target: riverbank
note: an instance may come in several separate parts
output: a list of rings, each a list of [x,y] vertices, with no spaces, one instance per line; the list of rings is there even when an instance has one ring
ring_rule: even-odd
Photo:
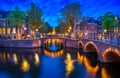
[[[0,47],[8,47],[11,48],[9,47],[20,48],[30,48],[41,47],[41,40],[35,39],[33,40],[0,40]]]

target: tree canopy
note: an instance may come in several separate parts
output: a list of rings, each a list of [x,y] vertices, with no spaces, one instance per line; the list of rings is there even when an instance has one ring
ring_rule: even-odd
[[[36,4],[32,3],[31,2],[31,7],[29,11],[28,12],[28,24],[29,24],[31,28],[35,30],[36,29],[40,29],[42,24],[43,24],[42,15],[42,10],[38,7],[34,5]]]
[[[72,27],[72,30],[74,25],[74,20],[78,18],[81,18],[82,14],[80,10],[80,4],[76,2],[69,4],[66,6],[64,6],[66,7],[61,10],[61,14],[63,18],[65,23],[66,23],[67,28]]]
[[[101,17],[102,24],[102,28],[108,30],[112,29],[116,27],[115,14],[114,16],[112,12],[107,12],[107,14],[106,12],[102,18]]]
[[[24,24],[26,22],[24,20],[25,16],[24,12],[20,11],[20,8],[17,6],[19,5],[15,6],[14,10],[9,13],[7,17],[7,21],[8,21],[10,25],[16,25],[17,26],[21,24]]]
[[[48,33],[52,32],[52,28],[48,22],[45,22],[40,29],[40,32],[43,33]]]

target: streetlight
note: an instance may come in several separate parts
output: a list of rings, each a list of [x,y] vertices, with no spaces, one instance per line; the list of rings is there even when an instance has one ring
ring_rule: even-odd
[[[38,32],[38,29],[36,29],[36,32]]]
[[[25,30],[27,30],[26,26],[24,29]]]

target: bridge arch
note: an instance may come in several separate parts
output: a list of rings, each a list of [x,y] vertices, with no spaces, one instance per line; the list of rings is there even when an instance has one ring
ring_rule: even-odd
[[[78,44],[78,48],[80,49],[84,48],[84,45],[82,41],[79,41]]]
[[[54,51],[61,50],[63,47],[63,43],[64,43],[61,39],[55,38],[47,38],[49,39],[44,39],[43,43],[43,47],[48,50]]]
[[[98,55],[99,51],[95,43],[91,41],[90,41],[86,43],[84,47],[86,53],[87,52],[96,52]]]
[[[103,62],[120,62],[120,54],[118,50],[117,49],[108,48],[103,52],[102,56],[103,60]]]

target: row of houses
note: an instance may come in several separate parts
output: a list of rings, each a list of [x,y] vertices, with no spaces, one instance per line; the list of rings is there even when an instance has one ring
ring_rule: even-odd
[[[99,20],[103,17],[101,16],[95,20],[93,17],[85,17],[81,19],[81,17],[79,20],[79,18],[74,21],[75,25],[74,23],[74,34],[75,34],[82,38],[99,38],[104,39],[107,37],[106,34],[107,36],[106,32],[107,31],[102,28],[102,22]],[[115,38],[119,35],[120,35],[119,33],[120,27],[119,23],[120,24],[119,22],[120,20],[119,19],[115,21],[118,22],[118,24],[116,28],[112,30],[113,31],[109,34],[111,35],[112,33],[112,37]]]
[[[101,16],[96,20],[92,17],[84,17],[81,19],[82,18],[77,18],[74,22],[74,34],[76,34],[80,37],[85,38],[96,38],[101,37],[102,39],[102,36],[105,36],[105,32],[102,28],[102,21],[101,23],[100,18],[102,18],[102,16]],[[16,31],[16,26],[9,26],[9,22],[6,21],[7,15],[11,12],[9,11],[1,11],[0,9],[0,34],[12,34],[16,33],[16,32],[20,34],[25,33],[27,24],[26,26],[24,25],[19,26],[18,31]],[[117,29],[113,30],[115,34],[114,35],[115,38],[118,34],[118,31],[116,31],[120,28],[118,27]],[[27,29],[28,31],[28,28]]]
[[[7,15],[11,12],[9,11],[4,11],[0,10],[0,35],[5,35],[10,36],[8,35],[12,36],[11,35],[13,36],[17,34],[15,33],[19,33],[17,35],[19,36],[26,33],[30,33],[29,29],[30,31],[30,29],[26,23],[26,25],[24,24],[17,27],[15,26],[10,26],[8,21],[5,19],[7,19]]]

